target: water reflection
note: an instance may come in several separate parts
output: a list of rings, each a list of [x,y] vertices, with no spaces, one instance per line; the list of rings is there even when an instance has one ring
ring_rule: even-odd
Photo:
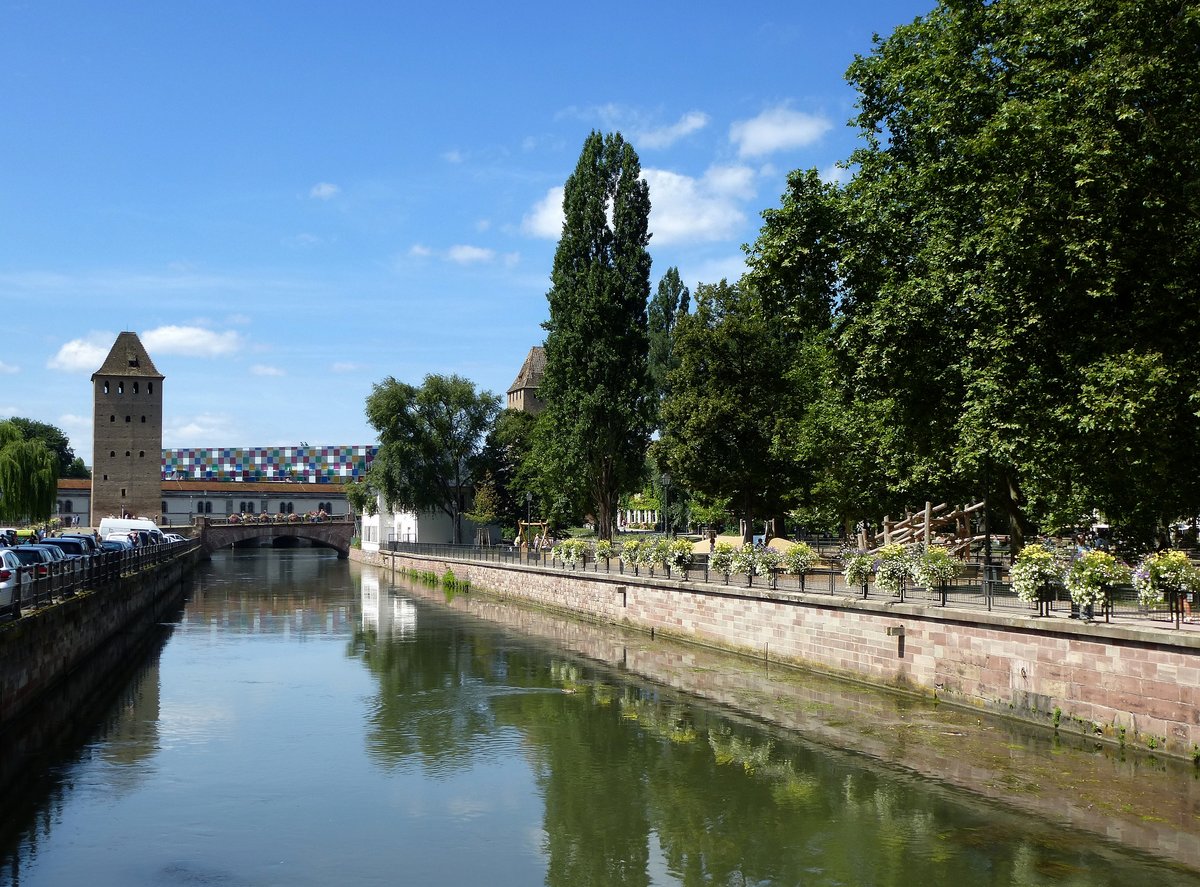
[[[812,885],[1188,885],[1200,879],[1081,829],[1095,822],[1130,831],[1140,817],[1072,810],[1105,796],[1082,779],[1115,785],[1121,797],[1140,805],[1141,790],[1155,795],[1164,820],[1126,833],[1163,856],[1190,859],[1199,809],[1193,784],[1165,782],[1184,771],[1062,747],[951,712],[605,627],[570,621],[472,594],[454,597],[303,549],[223,553],[196,575],[191,597],[165,645],[95,723],[95,734],[46,767],[44,787],[6,808],[0,885],[146,885],[200,883],[279,885],[395,883],[529,885],[803,884]],[[1077,788],[1030,790],[1029,781],[1052,785],[1039,760],[1072,774]],[[1016,793],[995,775],[1016,772]]]

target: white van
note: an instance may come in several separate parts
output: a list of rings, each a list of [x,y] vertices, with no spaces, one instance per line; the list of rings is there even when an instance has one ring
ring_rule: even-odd
[[[149,519],[139,518],[114,518],[108,517],[101,520],[98,529],[98,533],[102,539],[108,539],[111,534],[119,534],[124,536],[133,531],[144,531],[161,538],[162,534],[155,522]]]

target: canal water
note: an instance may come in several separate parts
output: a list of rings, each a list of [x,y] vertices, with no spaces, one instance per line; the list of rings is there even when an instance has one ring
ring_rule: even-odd
[[[1196,885],[1200,809],[1193,767],[1059,740],[971,715],[691,647],[525,610],[475,594],[459,595],[309,549],[220,553],[194,573],[183,609],[82,734],[45,757],[0,810],[0,885],[156,885],[747,885],[1052,885]]]

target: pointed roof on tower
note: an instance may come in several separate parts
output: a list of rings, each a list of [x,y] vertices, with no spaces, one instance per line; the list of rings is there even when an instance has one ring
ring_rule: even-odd
[[[151,378],[160,380],[166,377],[158,372],[145,348],[135,332],[124,331],[120,333],[102,365],[91,377],[93,382],[98,375]]]
[[[508,390],[510,394],[523,389],[539,389],[545,372],[545,365],[546,361],[544,348],[540,346],[533,346],[530,350],[522,367],[513,383]]]

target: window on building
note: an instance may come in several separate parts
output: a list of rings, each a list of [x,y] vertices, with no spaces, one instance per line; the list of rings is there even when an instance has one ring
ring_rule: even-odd
[[[205,502],[201,501],[197,503],[197,513],[202,514],[204,513],[204,503]]]
[[[141,423],[145,424],[144,423],[146,422],[146,418],[143,414],[141,417]]]
[[[131,455],[131,451],[126,451],[125,455],[126,457],[130,457]]]
[[[105,473],[102,477],[103,480],[106,481],[108,480],[108,475],[106,474]]]
[[[126,488],[121,488],[120,494],[121,498],[125,498],[126,496]]]
[[[103,392],[106,396],[110,393],[110,385],[108,381],[103,382]]]
[[[131,420],[131,416],[127,415],[125,418],[125,422],[130,424]]]
[[[144,458],[145,456],[145,451],[143,450],[144,451],[139,451],[139,458]]]
[[[63,511],[63,503],[61,500],[57,502],[57,512],[60,513]]]
[[[153,382],[148,382],[147,385],[147,394],[152,394],[153,392]]]
[[[206,501],[205,506],[205,513],[212,513],[213,503],[210,501]]]
[[[110,457],[116,458],[116,452],[114,451],[110,451]]]
[[[115,415],[110,415],[110,422],[115,422]]]
[[[124,384],[123,380],[118,382],[117,391],[118,396],[124,394]]]
[[[135,394],[139,393],[139,383],[135,380],[133,383],[133,393]]]
[[[164,499],[161,503],[161,510],[164,516],[168,511],[168,503]]]
[[[72,513],[73,508],[73,504],[71,500],[65,500],[62,504],[62,511],[69,514]]]

